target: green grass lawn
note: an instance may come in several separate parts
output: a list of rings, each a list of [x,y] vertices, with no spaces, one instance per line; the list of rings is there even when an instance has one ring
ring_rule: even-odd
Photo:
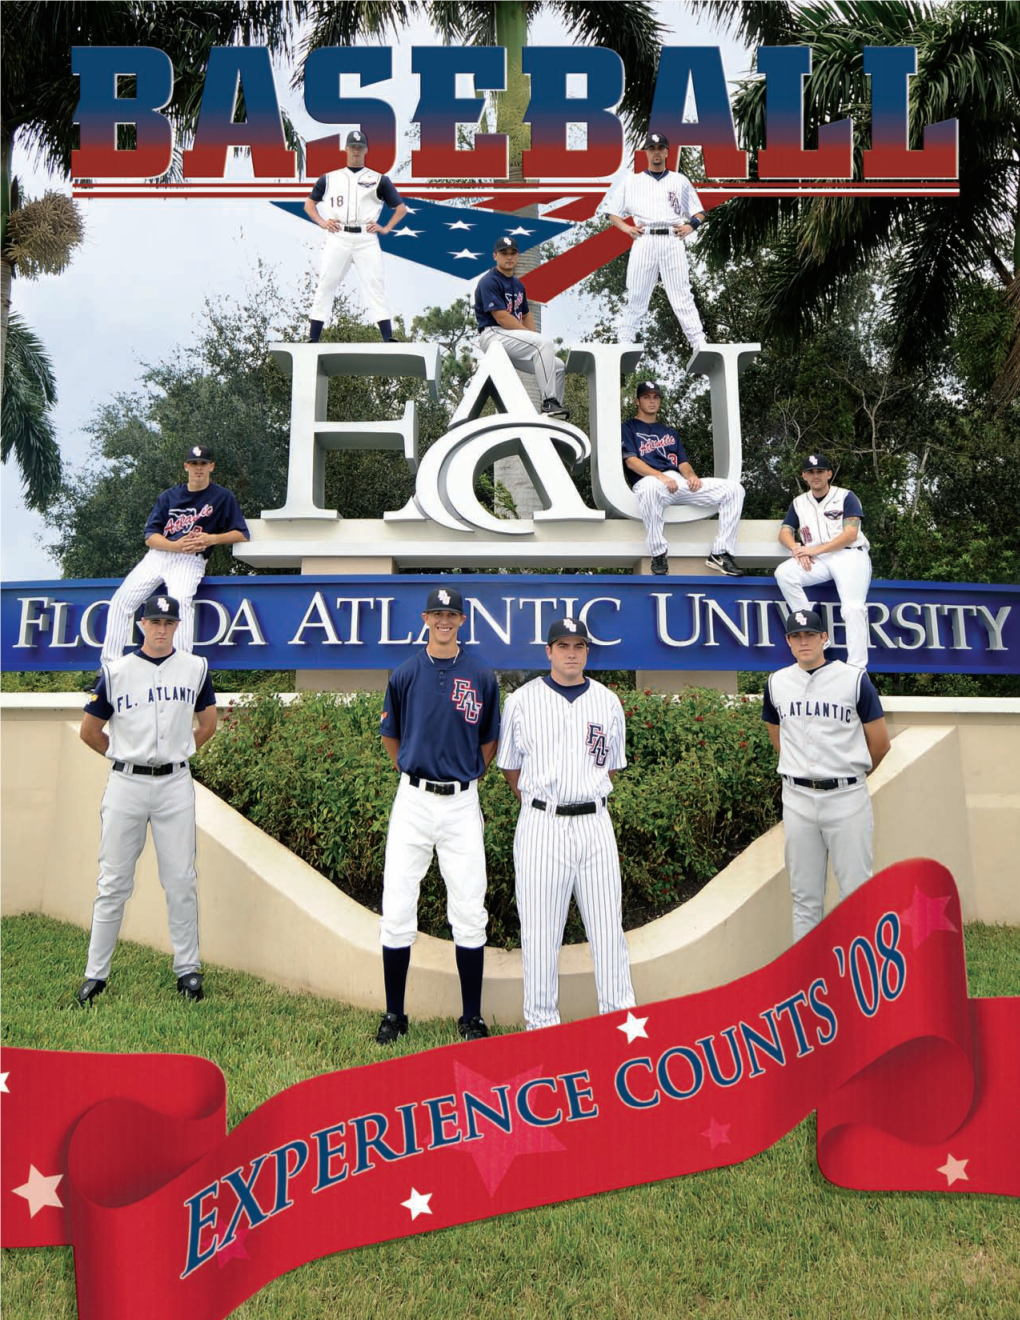
[[[1014,1320],[1020,1315],[1020,1215],[1016,1201],[979,1195],[871,1194],[837,1189],[823,1180],[814,1161],[814,1119],[808,1119],[770,1150],[740,1165],[330,1256],[273,1282],[234,1313],[245,1320],[334,1320],[539,1317],[697,1317],[757,1320],[835,1320],[839,1317],[979,1317]],[[372,1039],[378,1016],[314,997],[292,995],[239,973],[207,968],[209,996],[200,1006],[178,1001],[168,959],[136,944],[120,944],[110,987],[93,1011],[83,1013],[73,1004],[88,941],[85,931],[46,918],[27,915],[2,921],[3,1042],[23,1047],[107,1051],[171,1051],[204,1055],[220,1065],[229,1083],[229,1124],[233,1126],[275,1093],[310,1076],[380,1059]],[[45,1320],[76,1315],[72,1254],[69,1247],[2,1252],[3,1320]],[[970,993],[982,996],[1020,994],[1020,930],[972,925],[966,932]],[[417,1022],[397,1050],[411,1052],[455,1041],[452,1021]]]

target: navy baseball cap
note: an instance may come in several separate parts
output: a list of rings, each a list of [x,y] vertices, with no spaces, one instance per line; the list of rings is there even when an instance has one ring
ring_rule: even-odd
[[[498,239],[495,244],[493,249],[494,253],[505,252],[515,252],[519,251],[516,241],[512,236],[505,236]]]
[[[448,610],[463,614],[464,612],[462,595],[459,591],[451,587],[438,587],[431,590],[428,596],[425,608],[426,612]]]
[[[186,462],[205,462],[214,461],[214,455],[213,451],[210,447],[203,445],[190,446],[186,453],[184,460]]]
[[[802,464],[802,471],[819,470],[832,470],[832,463],[830,459],[827,455],[820,453],[814,453],[805,457]]]
[[[646,394],[654,392],[661,395],[662,392],[659,385],[655,381],[645,380],[638,384],[636,390],[636,397],[639,398]]]
[[[173,621],[180,621],[179,602],[171,596],[157,593],[151,596],[145,601],[142,614],[142,619],[165,619]]]
[[[547,639],[547,645],[551,645],[557,640],[565,637],[570,638],[580,638],[586,642],[590,641],[588,630],[582,621],[571,618],[563,618],[553,622],[548,630]]]
[[[368,147],[367,139],[364,133],[358,130],[353,130],[348,133],[346,141],[346,147],[357,146]]]
[[[668,149],[669,145],[668,138],[662,134],[650,132],[647,136],[644,145],[644,149],[661,148]]]
[[[788,615],[785,625],[786,636],[797,632],[805,632],[822,633],[826,630],[819,614],[813,610],[794,610]]]

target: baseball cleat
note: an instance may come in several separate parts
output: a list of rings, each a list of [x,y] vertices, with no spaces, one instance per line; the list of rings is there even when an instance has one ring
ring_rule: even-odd
[[[669,564],[667,554],[662,554],[651,557],[651,572],[656,575],[664,575],[668,573],[669,569]]]
[[[483,1018],[479,1016],[468,1017],[461,1017],[457,1024],[459,1034],[465,1040],[475,1040],[489,1037],[489,1031]]]
[[[737,577],[745,576],[744,570],[739,567],[727,551],[720,554],[710,554],[705,562],[708,567],[726,575]]]
[[[407,1035],[408,1031],[408,1019],[406,1014],[400,1015],[387,1012],[383,1016],[375,1038],[377,1045],[389,1045],[393,1043],[400,1037]]]
[[[104,979],[93,978],[85,980],[77,993],[76,999],[80,1007],[87,1008],[104,991],[107,983]]]
[[[203,983],[203,977],[201,973],[192,972],[179,977],[177,981],[177,992],[190,1001],[198,1001],[204,998]]]
[[[565,420],[569,419],[570,413],[568,409],[560,402],[553,398],[547,398],[543,402],[541,411],[543,415],[548,416],[557,417]]]

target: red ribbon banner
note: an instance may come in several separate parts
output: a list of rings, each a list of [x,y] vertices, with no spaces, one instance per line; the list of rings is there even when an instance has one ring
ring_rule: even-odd
[[[5,1048],[0,1204],[4,1247],[74,1244],[80,1320],[220,1320],[274,1277],[328,1253],[532,1207],[740,1162],[768,1148],[817,1107],[819,1165],[831,1182],[860,1189],[966,1191],[1019,1196],[1020,999],[968,1000],[958,893],[948,870],[933,861],[895,864],[849,897],[817,929],[765,968],[717,989],[542,1031],[459,1044],[311,1079],[277,1094],[227,1134],[224,1078],[204,1059],[166,1055],[104,1055]]]

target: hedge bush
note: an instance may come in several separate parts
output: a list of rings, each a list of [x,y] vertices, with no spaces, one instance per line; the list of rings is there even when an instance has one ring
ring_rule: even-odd
[[[627,719],[629,767],[617,776],[610,804],[620,850],[626,928],[640,925],[692,896],[733,856],[778,820],[779,783],[773,754],[756,700],[694,688],[677,698],[619,688]],[[379,912],[387,822],[398,780],[379,740],[382,694],[360,694],[350,699],[326,693],[306,694],[289,703],[264,692],[229,707],[217,735],[199,754],[194,765],[199,780],[359,902]],[[485,822],[490,944],[511,948],[519,946],[519,925],[514,897],[513,836],[519,807],[495,765],[480,783],[480,800]],[[445,892],[435,860],[422,885],[418,924],[424,932],[448,938]],[[580,921],[572,907],[567,942],[585,939]]]

